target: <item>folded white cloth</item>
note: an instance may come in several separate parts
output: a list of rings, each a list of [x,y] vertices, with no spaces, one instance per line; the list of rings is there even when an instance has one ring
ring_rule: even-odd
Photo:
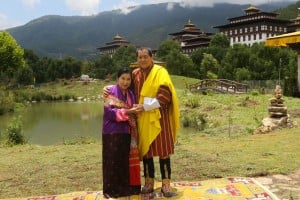
[[[147,111],[155,109],[160,107],[160,105],[157,99],[156,98],[144,97],[144,99],[143,106],[145,111]]]

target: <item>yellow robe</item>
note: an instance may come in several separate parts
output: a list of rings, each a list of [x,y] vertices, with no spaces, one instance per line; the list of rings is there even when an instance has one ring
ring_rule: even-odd
[[[139,103],[143,105],[144,97],[148,97],[155,98],[160,86],[163,85],[168,87],[172,94],[172,101],[171,106],[169,109],[170,127],[171,125],[172,134],[174,142],[175,142],[177,138],[177,134],[180,126],[179,115],[179,106],[177,97],[176,92],[169,75],[166,69],[158,65],[154,65],[144,83],[140,94]],[[151,144],[157,136],[161,131],[160,121],[160,117],[161,117],[159,108],[143,112],[139,114],[137,119],[138,123],[139,139],[139,150],[141,158],[147,153]]]

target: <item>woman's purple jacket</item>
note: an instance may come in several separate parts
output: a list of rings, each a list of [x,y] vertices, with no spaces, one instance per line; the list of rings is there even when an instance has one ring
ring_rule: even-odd
[[[114,106],[104,106],[103,120],[102,133],[103,134],[112,134],[117,133],[128,134],[130,133],[128,121],[116,121],[116,113],[119,108],[115,108]],[[110,88],[110,94],[125,102],[127,102],[127,98],[130,98],[132,103],[136,103],[135,97],[133,91],[129,89],[128,90],[129,97],[124,96],[121,91],[120,87],[116,84]]]

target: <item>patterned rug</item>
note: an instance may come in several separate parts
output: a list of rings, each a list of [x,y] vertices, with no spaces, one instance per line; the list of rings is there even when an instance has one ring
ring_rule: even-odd
[[[251,178],[224,178],[220,179],[215,179],[202,181],[190,182],[173,182],[172,185],[173,190],[177,193],[177,196],[170,198],[163,198],[160,189],[161,183],[155,183],[155,192],[150,196],[139,196],[135,196],[119,198],[117,199],[137,200],[160,199],[164,199],[197,200],[280,200],[276,196],[265,188],[258,182]],[[100,200],[104,199],[101,191],[93,191],[91,192],[76,192],[65,194],[58,195],[44,196],[31,197],[22,199],[23,200]]]

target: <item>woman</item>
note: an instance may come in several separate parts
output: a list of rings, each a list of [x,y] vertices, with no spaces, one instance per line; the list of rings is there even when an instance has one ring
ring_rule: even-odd
[[[117,84],[110,88],[110,93],[104,100],[103,128],[102,129],[102,142],[103,146],[102,150],[103,166],[103,193],[105,198],[115,198],[132,195],[140,193],[140,167],[139,154],[137,146],[137,135],[136,118],[135,114],[139,111],[139,108],[133,106],[136,101],[133,91],[129,89],[131,82],[131,70],[128,68],[121,68],[117,75]]]

